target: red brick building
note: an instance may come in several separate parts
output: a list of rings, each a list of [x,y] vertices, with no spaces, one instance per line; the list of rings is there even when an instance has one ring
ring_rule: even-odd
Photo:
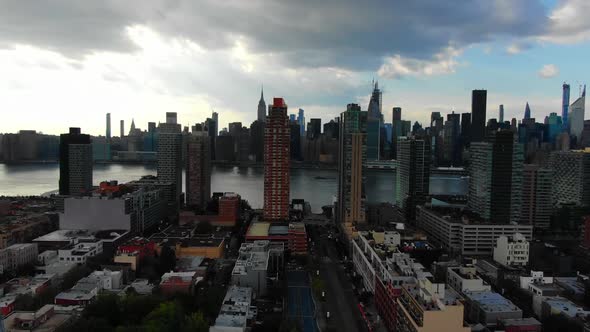
[[[171,273],[166,273],[162,276],[160,284],[160,289],[163,294],[167,295],[176,294],[174,293],[192,294],[195,286],[198,282],[202,280],[202,277],[197,277],[196,272],[169,272]]]
[[[378,277],[375,277],[375,293],[374,297],[376,309],[383,320],[383,322],[388,331],[395,331],[397,304],[397,298],[402,294],[401,288],[395,287],[388,282],[383,283]]]
[[[264,196],[263,219],[270,221],[285,221],[289,219],[290,173],[290,132],[289,119],[287,113],[287,106],[282,98],[274,98],[272,105],[269,105],[269,112],[266,118],[264,138]]]
[[[246,233],[245,239],[247,242],[251,242],[259,240],[267,240],[273,242],[280,242],[284,243],[286,248],[293,254],[298,255],[303,255],[307,254],[307,236],[304,224],[273,222],[275,223],[263,222],[258,222],[250,225]]]
[[[190,207],[195,207],[204,210],[211,196],[211,189],[210,142],[206,131],[199,128],[189,136],[187,144],[186,163],[186,205]]]
[[[218,215],[213,224],[217,226],[234,226],[239,218],[240,214],[240,206],[241,198],[238,194],[232,193],[226,193],[221,197],[219,199],[219,204]]]
[[[135,237],[124,244],[118,247],[117,254],[130,254],[138,251],[139,259],[141,260],[147,256],[154,256],[156,251],[156,246],[155,242],[149,240],[142,237]]]

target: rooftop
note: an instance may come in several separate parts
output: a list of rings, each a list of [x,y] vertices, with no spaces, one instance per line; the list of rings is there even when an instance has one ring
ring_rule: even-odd
[[[486,312],[508,312],[521,311],[521,309],[515,305],[509,300],[505,298],[501,295],[497,293],[490,291],[477,291],[473,292],[469,291],[465,291],[465,296],[472,301],[479,303],[480,308]]]
[[[248,287],[231,286],[228,290],[226,294],[218,316],[215,322],[215,326],[234,327],[245,327],[248,319],[252,295],[252,289]]]

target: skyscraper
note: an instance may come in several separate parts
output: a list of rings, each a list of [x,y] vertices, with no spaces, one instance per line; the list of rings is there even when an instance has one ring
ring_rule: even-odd
[[[125,137],[124,122],[124,120],[120,120],[120,138],[121,138]]]
[[[159,123],[158,130],[157,155],[157,177],[160,182],[164,182],[173,183],[174,187],[172,194],[176,209],[180,201],[180,196],[182,192],[182,142],[181,125],[177,124],[176,113],[171,112],[167,112],[166,117],[167,123]]]
[[[260,122],[265,122],[266,120],[266,104],[264,100],[263,92],[263,88],[261,88],[261,92],[260,99],[258,105],[257,116],[257,120]]]
[[[264,134],[265,122],[256,120],[251,124],[250,129],[250,138],[251,136],[250,145],[250,152],[254,157],[257,162],[263,162],[264,158]]]
[[[300,127],[300,136],[305,136],[305,121],[304,110],[300,108],[299,111],[297,119],[297,121]]]
[[[521,209],[522,191],[523,147],[515,141],[513,132],[508,130],[500,130],[483,142],[472,142],[470,149],[470,174],[468,204],[468,208],[483,219],[490,222],[505,224],[512,222],[519,222]]]
[[[480,142],[484,141],[486,130],[486,114],[487,92],[486,90],[472,90],[471,132],[471,142]]]
[[[307,138],[312,140],[317,139],[319,139],[321,134],[321,119],[313,118],[312,118],[308,124],[307,127]]]
[[[568,119],[569,123],[568,124],[570,134],[580,140],[582,132],[584,128],[585,108],[585,85],[583,91],[579,98],[570,105]]]
[[[550,159],[550,163],[553,174],[553,202],[555,206],[568,205],[585,206],[590,208],[590,147],[584,150],[556,151],[551,153]]]
[[[426,140],[413,138],[401,138],[398,143],[397,159],[398,161],[398,168],[396,176],[396,203],[402,210],[407,221],[415,220],[415,210],[417,205],[424,203],[429,192],[430,153],[430,145]]]
[[[211,166],[210,145],[208,131],[198,123],[193,129],[192,133],[188,136],[186,160],[186,205],[197,209],[204,210],[211,195]]]
[[[111,115],[112,114],[108,113],[106,115],[106,136],[107,140],[110,140],[111,138]]]
[[[379,160],[381,148],[380,145],[381,141],[380,137],[383,120],[382,111],[382,95],[381,91],[378,87],[378,82],[375,82],[371,96],[368,108],[367,133],[367,160]]]
[[[499,106],[499,122],[502,123],[504,122],[504,105],[502,104],[500,105]]]
[[[462,113],[461,116],[461,137],[462,147],[469,147],[471,142],[471,113]]]
[[[528,102],[527,101],[525,108],[524,119],[527,120],[531,119],[531,112],[530,107]]]
[[[265,125],[264,148],[264,196],[263,219],[273,221],[283,221],[288,220],[289,216],[290,178],[290,131],[289,122],[287,114],[287,106],[282,98],[273,98],[273,105],[269,105],[269,111]]]
[[[213,112],[212,115],[212,119],[214,122],[214,135],[216,138],[219,134],[219,116],[217,112]]]
[[[401,107],[393,107],[392,112],[392,144],[391,151],[392,159],[396,159],[397,153],[397,145],[398,139],[402,134],[402,111]]]
[[[364,184],[364,177],[363,172],[366,162],[366,156],[367,150],[366,146],[367,134],[366,135],[368,113],[361,111],[360,105],[354,104],[347,104],[347,110],[340,115],[339,142],[339,159],[338,206],[337,215],[338,221],[344,224],[347,231],[351,234],[353,224],[366,222],[365,207],[365,202],[366,198]]]
[[[562,117],[563,131],[569,132],[569,128],[568,127],[569,123],[568,118],[569,109],[570,93],[570,85],[565,83],[562,86]]]
[[[80,195],[89,193],[92,189],[93,162],[92,157],[92,146],[90,136],[86,134],[81,134],[80,128],[69,128],[69,134],[60,134],[60,150],[59,148],[60,164],[59,195]]]
[[[522,198],[522,209],[520,222],[524,224],[532,224],[536,228],[549,228],[552,211],[552,171],[548,168],[543,168],[535,164],[525,164],[523,171]]]

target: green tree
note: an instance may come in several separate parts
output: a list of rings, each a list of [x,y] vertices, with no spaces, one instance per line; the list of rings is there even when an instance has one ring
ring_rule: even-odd
[[[114,294],[101,294],[96,300],[86,306],[83,316],[89,319],[94,318],[102,318],[106,319],[110,326],[118,326],[121,322],[121,309],[118,296]]]
[[[184,316],[183,308],[175,302],[163,302],[144,319],[144,327],[146,332],[176,332],[180,330],[183,324]]]
[[[182,332],[207,332],[209,329],[209,325],[203,314],[201,312],[197,312],[191,314],[186,317],[184,324],[182,328]]]

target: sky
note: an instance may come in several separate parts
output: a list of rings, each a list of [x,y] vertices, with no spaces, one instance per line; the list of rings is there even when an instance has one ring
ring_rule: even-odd
[[[145,129],[148,121],[165,122],[165,112],[177,112],[179,122],[186,126],[202,122],[214,111],[219,113],[220,129],[237,120],[248,126],[254,121],[262,84],[267,105],[275,97],[284,97],[291,114],[303,107],[307,118],[321,118],[324,123],[345,110],[348,103],[358,103],[366,110],[373,80],[377,80],[383,91],[384,120],[391,123],[391,107],[402,107],[402,118],[427,124],[431,112],[469,112],[471,103],[471,89],[488,89],[488,118],[497,116],[498,104],[505,104],[505,118],[523,118],[526,101],[530,104],[533,116],[540,121],[551,112],[561,112],[561,86],[565,80],[572,85],[572,102],[578,95],[578,88],[590,75],[590,19],[590,0],[480,0],[458,1],[422,0],[247,0],[112,0],[90,1],[68,0],[0,0],[0,133],[29,129],[57,135],[73,125],[92,135],[105,134],[105,113],[111,112],[114,135],[118,135],[119,120],[125,120],[127,131],[133,118],[137,127]]]

